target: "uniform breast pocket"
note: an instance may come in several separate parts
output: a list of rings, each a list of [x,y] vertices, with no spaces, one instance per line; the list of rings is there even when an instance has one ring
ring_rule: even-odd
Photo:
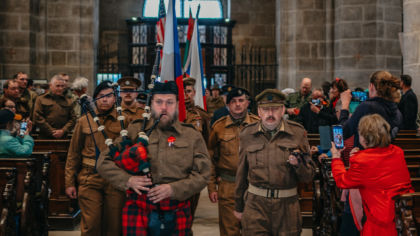
[[[277,147],[280,158],[279,158],[281,162],[278,164],[282,164],[282,165],[286,164],[289,158],[289,155],[294,151],[292,150],[298,149],[298,146],[294,144],[282,143],[277,143]]]
[[[220,137],[220,154],[223,155],[231,155],[236,153],[239,151],[236,143],[236,146],[235,144],[235,140],[236,136],[233,134],[225,134]]]
[[[47,114],[51,113],[54,109],[54,104],[51,102],[47,101],[43,103],[42,104],[42,109],[45,114]]]
[[[264,149],[264,144],[254,144],[249,146],[248,146],[246,150],[247,150],[249,166],[250,169],[257,168],[261,168],[265,166],[265,157],[263,149]]]
[[[184,167],[190,167],[192,166],[193,158],[193,153],[190,149],[187,141],[175,141],[173,146],[171,147],[170,148],[171,152],[170,152],[168,157],[170,164],[173,164]]]

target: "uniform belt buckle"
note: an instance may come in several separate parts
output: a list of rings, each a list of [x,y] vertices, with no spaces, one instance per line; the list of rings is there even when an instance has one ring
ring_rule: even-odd
[[[267,192],[266,197],[269,198],[274,198],[275,193],[275,189],[267,189]]]

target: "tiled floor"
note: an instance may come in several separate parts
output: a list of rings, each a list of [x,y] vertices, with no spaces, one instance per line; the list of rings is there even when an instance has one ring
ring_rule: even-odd
[[[219,236],[218,222],[217,205],[210,202],[207,193],[207,189],[204,189],[201,194],[201,195],[198,207],[196,211],[196,217],[193,225],[193,229],[194,235],[199,236]],[[76,236],[80,235],[79,227],[73,231],[50,231],[49,234],[51,236]],[[309,229],[304,229],[302,235],[303,236],[311,236],[313,232]]]

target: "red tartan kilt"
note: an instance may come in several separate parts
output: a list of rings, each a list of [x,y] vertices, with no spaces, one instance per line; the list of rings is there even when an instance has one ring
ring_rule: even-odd
[[[131,190],[127,190],[127,200],[123,209],[122,220],[123,231],[123,235],[148,235],[148,216],[150,212],[157,209],[157,205],[152,203],[146,196],[146,194],[139,195]],[[189,235],[191,230],[192,222],[191,210],[190,205],[190,201],[181,201],[165,199],[160,202],[160,209],[164,211],[172,210],[176,210],[176,226],[175,231],[172,235]]]

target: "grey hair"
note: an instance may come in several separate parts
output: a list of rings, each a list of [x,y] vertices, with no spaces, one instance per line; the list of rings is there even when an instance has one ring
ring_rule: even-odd
[[[76,78],[75,78],[74,82],[73,82],[71,87],[73,90],[80,91],[83,89],[88,87],[88,79],[84,77],[78,77]]]
[[[57,74],[53,76],[50,80],[50,84],[51,84],[57,80],[64,81],[61,75]]]

